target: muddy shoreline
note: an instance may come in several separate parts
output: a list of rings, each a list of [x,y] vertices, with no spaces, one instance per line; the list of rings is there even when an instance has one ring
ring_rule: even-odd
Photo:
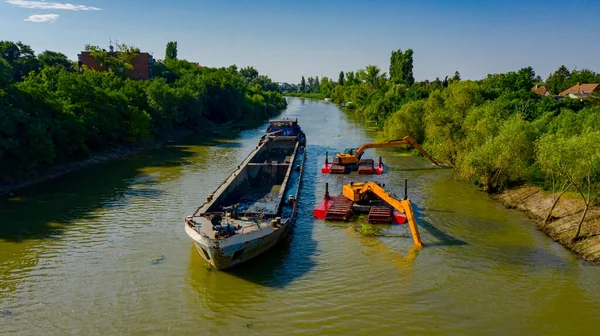
[[[523,185],[505,191],[492,197],[503,204],[508,208],[516,209],[523,212],[529,217],[535,221],[538,229],[588,262],[600,265],[600,207],[591,206],[582,227],[580,238],[575,241],[572,240],[584,208],[582,200],[575,197],[562,197],[557,204],[552,214],[552,218],[547,223],[543,223],[553,202],[553,197],[551,193],[547,193],[539,187],[528,185]]]

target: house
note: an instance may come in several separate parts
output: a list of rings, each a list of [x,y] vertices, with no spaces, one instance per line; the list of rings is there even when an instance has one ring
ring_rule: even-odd
[[[133,69],[127,71],[127,76],[132,79],[152,79],[152,73],[154,65],[154,61],[153,56],[145,52],[139,52],[132,61]],[[91,69],[98,70],[104,70],[98,61],[91,56],[90,52],[85,51],[78,54],[78,63],[80,67],[84,65]],[[117,57],[118,52],[111,51],[106,53],[112,57]]]
[[[546,96],[550,95],[550,91],[544,86],[542,85],[535,85],[531,90],[535,93],[540,96]]]
[[[579,99],[583,99],[588,97],[595,92],[600,92],[600,84],[580,84],[579,82],[574,86],[569,88],[559,94],[561,96],[568,96],[572,98]]]

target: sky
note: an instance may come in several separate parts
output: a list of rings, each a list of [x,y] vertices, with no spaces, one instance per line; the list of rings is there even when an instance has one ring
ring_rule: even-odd
[[[0,40],[20,41],[31,46],[37,53],[47,50],[62,52],[74,61],[87,43],[108,49],[110,39],[135,46],[154,55],[155,59],[163,59],[167,41],[178,41],[178,57],[212,67],[235,65],[241,67],[250,65],[277,82],[299,83],[301,76],[325,76],[336,79],[340,71],[353,71],[372,64],[388,72],[390,55],[393,50],[411,48],[414,52],[414,75],[417,80],[434,80],[459,71],[463,79],[480,79],[491,73],[500,73],[530,66],[543,78],[564,64],[570,69],[588,68],[600,73],[600,0],[506,0],[500,1],[476,0],[373,0],[369,1],[339,0],[330,1],[192,0],[148,0],[144,1],[98,0],[40,1],[0,0]]]

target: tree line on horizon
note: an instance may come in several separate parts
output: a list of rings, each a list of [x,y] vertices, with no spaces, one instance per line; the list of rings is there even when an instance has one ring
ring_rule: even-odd
[[[545,85],[552,93],[556,94],[578,83],[600,83],[600,74],[587,69],[569,71],[564,65],[549,75],[543,83],[530,66],[515,71],[490,74],[480,80],[462,80],[458,71],[451,78],[447,76],[442,80],[415,82],[413,72],[413,50],[394,50],[391,55],[389,73],[384,73],[378,66],[370,65],[357,71],[341,72],[336,82],[318,86],[317,81],[301,82],[296,88],[296,95],[318,98],[329,97],[337,104],[351,102],[348,107],[363,115],[366,121],[373,123],[380,128],[378,140],[391,140],[410,135],[438,160],[452,164],[455,178],[470,181],[489,193],[501,192],[505,187],[528,182],[539,185],[553,193],[555,202],[548,211],[547,220],[551,219],[554,206],[566,191],[581,197],[584,206],[574,238],[582,236],[582,225],[590,205],[597,201],[600,194],[600,98],[597,94],[586,99],[573,99],[569,97],[539,96],[531,89],[536,85]]]
[[[138,48],[121,44],[116,56],[97,46],[89,45],[85,48],[107,71],[96,71],[85,67],[81,69],[60,52],[46,51],[36,55],[31,47],[20,42],[0,41],[0,182],[19,177],[29,177],[48,165],[84,158],[93,152],[151,139],[177,129],[203,130],[226,123],[253,124],[275,115],[287,106],[275,83],[252,67],[238,69],[235,65],[225,68],[199,67],[193,63],[177,58],[177,41],[167,43],[164,60],[155,61],[153,80],[134,80],[127,78],[127,70],[133,68],[131,62],[139,52]]]

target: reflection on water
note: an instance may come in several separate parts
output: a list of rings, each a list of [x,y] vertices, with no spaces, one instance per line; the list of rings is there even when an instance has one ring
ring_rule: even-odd
[[[325,159],[325,150],[331,153],[372,141],[375,135],[355,112],[341,112],[333,104],[292,98],[284,116],[298,118],[308,137],[306,168],[297,222],[288,239],[261,257],[228,272],[209,271],[183,230],[183,218],[193,212],[255,145],[264,126],[227,138],[209,139],[199,136],[170,147],[149,151],[135,157],[86,169],[16,193],[0,200],[0,334],[30,335],[49,334],[206,335],[241,334],[350,334],[354,335],[443,334],[537,334],[550,335],[593,334],[600,309],[600,268],[588,266],[542,234],[523,215],[503,208],[468,184],[454,181],[451,170],[432,167],[428,162],[390,147],[366,151],[365,158],[384,158],[387,174],[375,176],[343,175],[320,175],[319,169]],[[386,184],[386,189],[402,195],[406,177],[425,248],[415,248],[403,225],[385,227],[391,237],[365,237],[355,232],[353,223],[324,222],[312,219],[312,209],[323,196],[326,181],[332,194],[341,193],[341,186],[352,181],[372,180]]]

